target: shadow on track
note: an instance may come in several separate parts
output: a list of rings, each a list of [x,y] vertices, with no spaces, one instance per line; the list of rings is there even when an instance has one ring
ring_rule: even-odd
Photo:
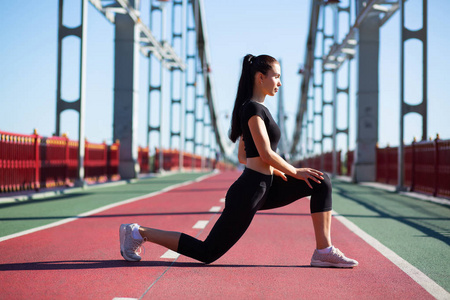
[[[216,212],[202,211],[197,212],[180,212],[158,213],[144,213],[122,214],[101,214],[86,216],[47,216],[25,217],[18,217],[4,218],[0,218],[0,221],[6,222],[9,221],[18,221],[41,220],[59,220],[69,218],[85,219],[109,218],[135,217],[146,216],[171,216],[194,215],[212,215]],[[262,212],[258,212],[257,215],[278,216],[310,216],[310,214],[288,213],[278,213]]]
[[[0,272],[5,271],[19,271],[42,270],[76,270],[93,269],[141,267],[164,267],[197,268],[313,268],[309,265],[257,265],[213,264],[207,265],[202,263],[190,262],[155,261],[130,262],[123,260],[69,260],[65,261],[54,261],[32,262],[22,263],[0,264]]]

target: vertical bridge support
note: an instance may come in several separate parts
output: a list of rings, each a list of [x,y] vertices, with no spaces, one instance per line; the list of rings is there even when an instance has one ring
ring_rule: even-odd
[[[174,145],[174,139],[178,137],[179,145],[179,169],[183,169],[183,144],[182,140],[183,132],[183,119],[184,115],[183,111],[184,95],[184,73],[182,69],[178,67],[177,68],[171,67],[170,72],[170,125],[169,148],[172,149]],[[172,29],[171,40],[171,44],[174,49],[178,47],[180,54],[184,53],[183,32],[184,34],[185,23],[184,19],[185,15],[185,3],[182,1],[173,1],[172,6],[171,31]],[[178,107],[178,115],[174,114],[176,113],[176,107]],[[177,23],[179,23],[177,28]]]
[[[427,140],[427,58],[427,0],[422,0],[422,28],[416,31],[408,30],[405,26],[405,4],[403,1],[399,1],[400,10],[401,36],[400,79],[400,129],[398,153],[398,182],[397,191],[405,191],[404,182],[404,116],[413,112],[420,114],[422,118],[422,140]],[[422,42],[422,102],[416,105],[406,104],[405,97],[405,41],[415,38]]]
[[[359,27],[359,39],[357,57],[358,67],[356,108],[357,122],[355,160],[352,177],[354,182],[369,181],[375,181],[376,177],[376,144],[378,140],[378,86],[379,44],[379,31],[380,21],[378,13],[374,13],[366,17]],[[363,7],[361,1],[359,1],[359,8]]]
[[[121,178],[125,179],[136,178],[139,173],[137,138],[138,132],[138,112],[139,54],[139,33],[132,18],[126,14],[117,14],[115,20],[115,60],[114,93],[113,140],[120,140],[120,158],[119,171]],[[134,6],[134,0],[130,0],[130,5]]]
[[[318,114],[321,118],[321,132],[320,147],[321,145],[320,153],[324,153],[325,148],[324,144],[325,140],[329,139],[333,140],[333,133],[331,132],[325,133],[325,118],[327,117],[333,119],[333,112],[331,116],[325,116],[326,111],[324,110],[328,107],[331,107],[334,111],[333,102],[333,98],[336,97],[332,94],[332,99],[327,99],[326,93],[326,89],[330,83],[325,76],[327,72],[328,73],[335,74],[335,68],[331,67],[326,64],[324,59],[325,51],[325,47],[328,41],[335,41],[335,33],[333,32],[327,36],[326,31],[327,26],[326,11],[327,6],[323,6],[322,13],[322,49],[320,61],[322,62],[321,71],[321,84],[320,88],[321,92],[321,110]],[[324,155],[321,155],[320,160],[320,168],[322,171],[325,167]],[[330,9],[333,10],[332,6]]]
[[[149,149],[150,141],[150,135],[152,131],[158,132],[158,141],[159,153],[157,158],[155,152],[155,160],[157,159],[159,163],[159,170],[154,170],[160,172],[164,171],[163,142],[163,121],[162,119],[163,115],[164,97],[165,99],[164,91],[165,75],[164,77],[165,67],[164,59],[159,60],[159,66],[155,67],[151,60],[153,59],[150,51],[148,57],[149,61],[149,76],[148,80],[149,84],[148,105],[148,119],[147,146]],[[150,1],[150,28],[153,32],[153,20],[156,12],[160,12],[160,42],[163,46],[165,42],[166,22],[166,7],[167,3],[161,1],[158,5],[154,5],[154,1]],[[157,125],[151,125],[151,110],[156,108],[152,103],[152,99],[151,95],[158,91],[159,96],[158,101],[159,111],[158,116]],[[154,68],[159,72],[159,85],[152,85],[153,72]]]
[[[57,78],[56,129],[55,134],[60,137],[61,133],[61,116],[62,112],[69,109],[73,109],[79,113],[79,122],[78,137],[79,141],[78,146],[78,177],[75,183],[76,186],[84,186],[84,167],[85,145],[85,130],[84,125],[85,115],[84,117],[85,99],[86,73],[86,57],[87,5],[88,5],[87,0],[81,0],[81,23],[78,27],[70,28],[63,25],[63,11],[64,5],[63,0],[59,0],[58,39],[58,69]],[[79,85],[79,98],[72,103],[62,99],[62,43],[64,38],[69,36],[77,36],[80,40],[80,50]]]

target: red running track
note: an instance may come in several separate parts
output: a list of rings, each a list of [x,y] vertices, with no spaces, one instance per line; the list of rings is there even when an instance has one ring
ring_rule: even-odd
[[[239,174],[228,172],[142,200],[110,209],[97,214],[52,228],[0,242],[0,299],[112,299],[116,297],[155,299],[211,299],[298,299],[321,298],[362,299],[433,299],[426,291],[381,254],[351,232],[337,220],[333,221],[332,231],[334,244],[350,257],[357,259],[361,265],[353,269],[311,268],[309,262],[315,245],[307,198],[303,199],[287,207],[258,213],[246,234],[228,253],[211,265],[204,265],[181,255],[177,260],[160,258],[167,250],[151,243],[145,244],[146,251],[141,262],[132,263],[122,260],[119,251],[118,227],[122,223],[137,222],[142,225],[185,232],[204,239],[219,215],[208,211],[212,206],[224,206],[219,200],[225,196],[227,189]],[[212,220],[204,230],[191,228],[199,220]]]

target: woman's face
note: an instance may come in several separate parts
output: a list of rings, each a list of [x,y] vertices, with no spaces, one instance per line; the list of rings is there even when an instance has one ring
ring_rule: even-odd
[[[262,90],[265,95],[274,96],[282,84],[280,79],[281,73],[280,66],[277,62],[272,64],[272,69],[268,71],[266,75],[262,74],[261,75],[259,80],[259,84],[261,85]]]

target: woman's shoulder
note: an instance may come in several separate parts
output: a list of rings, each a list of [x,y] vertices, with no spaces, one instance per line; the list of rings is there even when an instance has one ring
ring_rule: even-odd
[[[266,116],[266,112],[267,108],[262,104],[258,103],[254,101],[248,101],[243,105],[242,110],[242,116],[247,118],[248,120],[251,116],[256,115],[258,115],[264,118]]]

